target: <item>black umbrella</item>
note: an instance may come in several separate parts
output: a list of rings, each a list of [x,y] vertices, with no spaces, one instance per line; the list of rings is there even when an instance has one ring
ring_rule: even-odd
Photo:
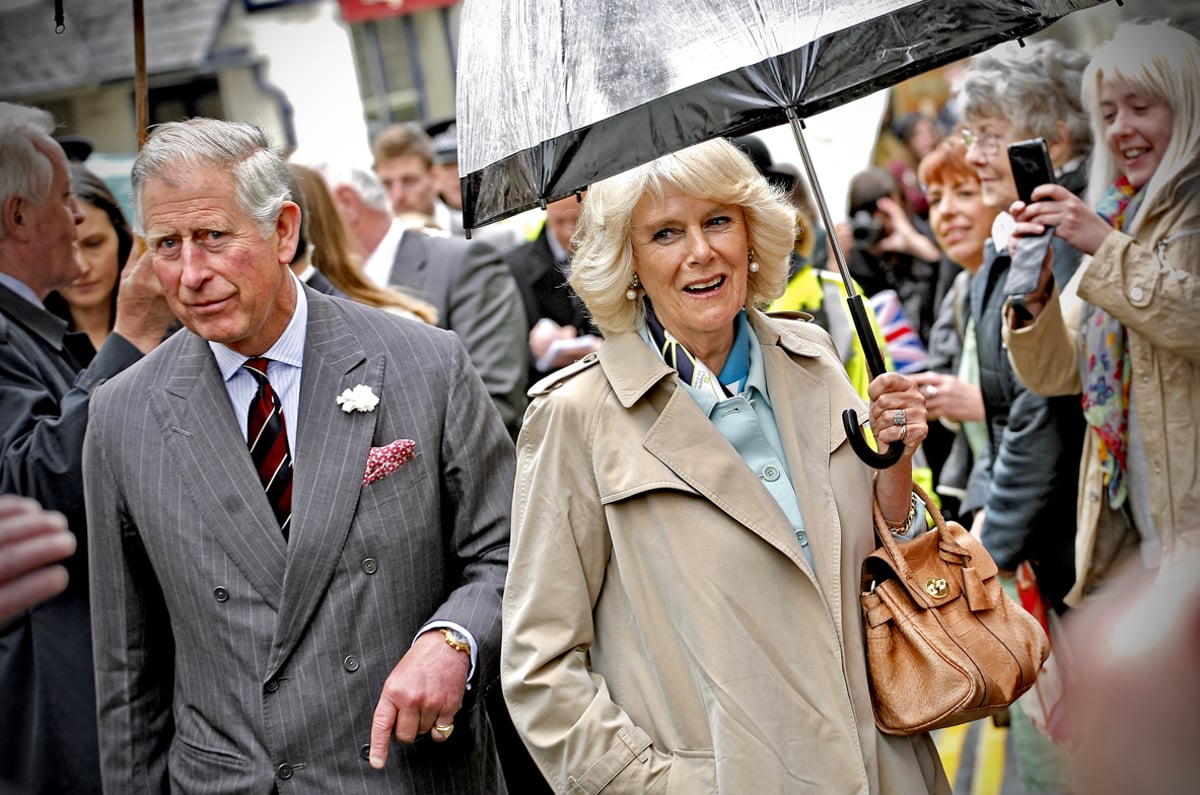
[[[1103,0],[610,0],[465,0],[461,18],[457,114],[465,228],[475,228],[585,189],[591,183],[712,137],[741,135],[790,122],[825,225],[833,226],[802,135],[803,119],[1008,40],[1033,34],[1069,12],[1102,4]],[[835,239],[834,254],[847,286],[856,324],[873,376],[884,371],[883,360]],[[850,441],[862,459],[880,468],[898,460],[903,446],[896,442],[885,456],[874,452],[863,438],[853,410],[843,415]]]

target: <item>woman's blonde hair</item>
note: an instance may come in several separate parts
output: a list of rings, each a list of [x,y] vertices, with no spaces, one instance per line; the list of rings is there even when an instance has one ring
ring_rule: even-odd
[[[352,300],[382,309],[398,308],[409,312],[430,325],[437,322],[437,309],[424,302],[393,289],[382,288],[368,280],[350,246],[348,233],[321,174],[313,169],[295,162],[289,162],[288,166],[297,185],[302,193],[303,206],[307,212],[312,264],[336,288]]]
[[[760,270],[748,273],[747,306],[764,306],[784,293],[790,255],[795,239],[795,210],[788,201],[763,178],[745,153],[725,139],[713,139],[671,154],[592,185],[586,194],[574,239],[575,252],[571,260],[570,284],[583,301],[600,331],[606,335],[636,330],[644,321],[643,302],[626,297],[635,273],[630,221],[637,204],[644,198],[661,199],[668,185],[693,196],[740,207],[745,215],[749,244]]]
[[[1173,115],[1170,142],[1154,173],[1144,188],[1143,208],[1127,231],[1133,234],[1139,221],[1151,215],[1150,208],[1160,200],[1176,201],[1180,176],[1195,176],[1200,159],[1200,40],[1188,33],[1159,20],[1129,22],[1120,26],[1110,41],[1098,48],[1084,73],[1082,91],[1085,105],[1090,111],[1096,141],[1104,141],[1106,127],[1100,102],[1101,85],[1105,82],[1121,84],[1136,94],[1155,98],[1170,107]],[[1108,146],[1098,146],[1092,161],[1088,189],[1093,207],[1120,174],[1120,167]]]

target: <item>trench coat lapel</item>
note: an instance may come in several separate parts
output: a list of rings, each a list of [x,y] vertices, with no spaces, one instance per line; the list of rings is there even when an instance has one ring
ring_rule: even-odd
[[[634,333],[611,337],[601,351],[601,362],[619,401],[628,408],[643,398],[653,403],[659,415],[642,439],[642,446],[685,483],[739,523],[779,550],[808,572],[809,566],[797,542],[790,523],[756,476],[742,461],[730,444],[703,414],[693,399],[671,377],[674,372]]]
[[[188,336],[167,380],[161,406],[166,442],[186,474],[182,481],[206,527],[247,580],[272,608],[279,608],[287,548],[249,455],[247,445],[237,424],[223,379],[206,342],[189,332],[180,331]]]
[[[276,631],[267,676],[275,675],[295,646],[325,593],[355,515],[363,476],[380,411],[344,413],[335,400],[342,391],[364,383],[383,400],[382,386],[385,362],[383,356],[366,357],[362,346],[331,300],[308,289],[309,315],[301,381],[291,536]]]

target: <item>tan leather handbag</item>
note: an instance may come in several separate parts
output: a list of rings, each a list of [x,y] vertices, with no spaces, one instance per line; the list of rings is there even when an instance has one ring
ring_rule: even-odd
[[[866,635],[867,662],[876,724],[884,733],[902,735],[920,733],[985,717],[1002,710],[1032,686],[1050,650],[1048,638],[1037,620],[1004,593],[998,578],[996,565],[980,542],[957,522],[947,522],[926,494],[914,483],[914,490],[924,501],[936,527],[910,541],[896,541],[876,504],[874,511],[875,531],[881,545],[864,561],[862,603]]]

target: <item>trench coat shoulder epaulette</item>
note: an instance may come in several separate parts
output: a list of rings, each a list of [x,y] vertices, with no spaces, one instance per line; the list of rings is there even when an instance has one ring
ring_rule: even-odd
[[[528,391],[528,397],[533,398],[547,394],[560,386],[575,375],[599,363],[599,354],[593,351],[571,364],[559,369],[536,382]]]
[[[808,322],[814,322],[814,316],[809,313],[798,310],[777,310],[764,313],[771,318],[786,320],[794,320]]]

